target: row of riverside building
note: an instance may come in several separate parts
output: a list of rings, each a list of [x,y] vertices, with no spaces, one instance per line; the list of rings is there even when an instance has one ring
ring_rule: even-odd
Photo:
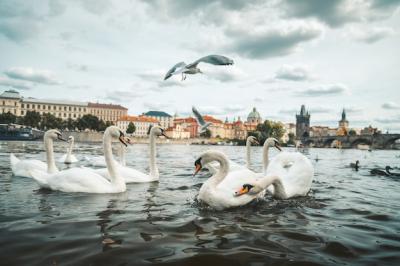
[[[24,116],[29,111],[35,111],[41,114],[48,113],[64,120],[71,118],[71,119],[75,120],[87,114],[93,115],[106,122],[111,122],[115,124],[122,116],[126,116],[128,109],[120,105],[85,102],[58,100],[50,100],[31,98],[32,97],[24,98],[16,90],[8,90],[0,94],[0,113],[5,113],[9,112],[17,116]]]
[[[138,116],[123,116],[117,121],[116,125],[125,131],[127,130],[129,123],[134,123],[136,130],[133,134],[133,136],[140,137],[146,136],[149,128],[151,126],[159,124],[164,128],[168,137],[175,139],[186,139],[199,137],[198,130],[199,126],[195,118],[191,117],[179,118],[176,116],[172,116],[167,113],[160,111],[150,111]],[[250,131],[255,131],[258,124],[263,122],[259,113],[254,107],[248,116],[246,121],[243,121],[239,118],[230,123],[226,118],[225,122],[208,115],[203,116],[204,120],[212,123],[209,127],[212,138],[231,139],[245,139]]]
[[[186,139],[199,137],[199,126],[195,118],[191,117],[180,117],[174,116],[162,111],[150,111],[137,116],[132,116],[128,115],[128,109],[120,105],[99,103],[59,100],[39,99],[21,96],[20,93],[14,90],[8,90],[0,94],[0,113],[5,113],[9,112],[17,116],[24,116],[29,111],[35,111],[41,114],[49,113],[64,120],[71,119],[75,120],[87,114],[93,115],[106,122],[110,122],[122,129],[126,131],[130,123],[134,123],[136,130],[132,135],[136,137],[146,137],[151,126],[158,125],[165,129],[167,136],[174,139]],[[206,122],[210,122],[213,124],[209,128],[212,138],[231,139],[245,139],[249,132],[256,130],[258,124],[263,123],[261,116],[257,110],[254,108],[248,115],[246,120],[242,121],[239,117],[231,122],[227,120],[223,121],[208,115],[203,117]],[[286,132],[282,139],[285,143],[288,139],[288,133],[295,133],[295,124],[284,124]]]

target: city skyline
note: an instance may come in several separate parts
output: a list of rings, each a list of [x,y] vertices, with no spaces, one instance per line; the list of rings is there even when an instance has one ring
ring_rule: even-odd
[[[135,1],[118,5],[109,1],[81,1],[72,2],[46,1],[36,3],[24,1],[3,1],[0,5],[0,49],[4,51],[0,65],[0,86],[2,90],[13,88],[28,97],[91,101],[122,104],[128,108],[130,114],[138,114],[151,110],[164,110],[172,115],[176,112],[181,116],[189,115],[193,104],[201,111],[223,120],[240,116],[243,120],[255,105],[264,119],[293,123],[301,105],[305,104],[312,115],[311,125],[336,126],[344,107],[351,127],[362,127],[370,125],[392,132],[400,132],[400,96],[398,89],[400,82],[398,71],[400,67],[398,46],[400,41],[396,26],[400,24],[399,1],[331,1],[327,10],[311,1],[269,1],[247,1],[242,3],[234,1],[186,1],[184,5],[166,1]],[[179,77],[163,83],[162,78],[171,65],[182,60],[189,62],[210,53],[221,53],[234,59],[236,65],[227,67],[202,66],[204,73],[180,83]]]

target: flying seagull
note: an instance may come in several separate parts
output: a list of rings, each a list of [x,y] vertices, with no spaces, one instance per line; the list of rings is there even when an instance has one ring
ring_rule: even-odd
[[[194,114],[197,121],[201,127],[200,129],[200,133],[202,133],[206,132],[207,127],[211,125],[213,123],[209,122],[205,122],[205,121],[202,116],[194,106],[192,108],[193,115]]]
[[[203,73],[197,66],[198,64],[202,62],[211,64],[216,65],[233,65],[233,60],[221,55],[209,55],[204,57],[203,57],[190,64],[185,64],[185,62],[180,62],[173,66],[167,73],[164,78],[164,80],[166,80],[172,76],[178,74],[182,74],[182,81],[186,79],[186,74],[192,74]]]

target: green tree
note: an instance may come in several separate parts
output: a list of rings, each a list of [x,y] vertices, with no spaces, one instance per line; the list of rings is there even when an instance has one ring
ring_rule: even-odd
[[[4,113],[0,114],[0,124],[6,124],[15,123],[17,119],[16,115],[15,115],[10,112],[6,112],[8,113]]]
[[[22,120],[23,124],[27,126],[34,127],[38,128],[41,120],[41,117],[39,113],[35,111],[27,111],[27,112],[23,119]]]
[[[289,133],[288,136],[289,138],[287,144],[290,144],[295,145],[295,137],[294,133]]]
[[[74,130],[77,126],[77,121],[72,119],[73,118],[69,118],[66,120],[62,121],[62,123],[61,128],[63,129]]]
[[[128,125],[126,132],[126,133],[131,134],[132,134],[136,131],[136,127],[135,126],[131,121]]]
[[[99,120],[98,117],[94,116],[90,114],[86,114],[77,120],[77,125],[78,129],[83,130],[87,129],[96,130],[104,130],[105,124],[103,120]]]
[[[206,131],[200,134],[200,137],[206,138],[210,138],[211,136],[211,132],[207,127]]]
[[[63,122],[61,118],[57,118],[57,117],[49,113],[46,113],[42,115],[41,119],[40,128],[43,129],[58,129],[62,128],[62,126]]]
[[[356,131],[353,129],[351,129],[348,133],[349,136],[356,136]]]
[[[266,120],[265,119],[264,123],[257,125],[257,127],[256,131],[251,134],[255,136],[260,140],[260,143],[264,143],[267,138],[272,137],[273,137],[279,140],[281,139],[285,132],[283,124],[281,122],[277,122]]]

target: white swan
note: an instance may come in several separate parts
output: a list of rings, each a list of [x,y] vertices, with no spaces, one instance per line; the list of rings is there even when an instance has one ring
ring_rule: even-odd
[[[299,152],[282,152],[274,157],[269,164],[266,174],[266,176],[258,180],[244,183],[239,191],[235,192],[237,196],[246,194],[255,195],[268,189],[276,199],[285,199],[297,196],[305,196],[310,190],[314,174],[314,169],[309,159]]]
[[[126,191],[126,186],[124,178],[119,174],[118,169],[113,159],[112,151],[111,147],[113,139],[117,139],[122,143],[126,144],[124,138],[124,133],[114,126],[110,126],[106,130],[103,137],[103,146],[110,180],[105,179],[104,177],[97,173],[93,169],[87,168],[72,168],[53,174],[48,174],[33,170],[31,172],[34,179],[38,182],[41,187],[44,187],[65,192],[75,192],[98,193],[118,193]]]
[[[63,156],[59,158],[58,162],[68,164],[70,164],[78,162],[78,159],[72,154],[74,143],[74,138],[73,136],[69,136],[68,139],[69,146],[67,150],[67,153],[63,155]]]
[[[53,141],[58,139],[59,140],[66,141],[62,136],[60,132],[54,129],[52,129],[45,132],[43,139],[46,153],[46,163],[39,160],[34,159],[30,159],[22,160],[17,158],[14,154],[10,154],[10,159],[11,167],[12,171],[15,176],[28,177],[32,177],[29,171],[35,169],[35,170],[50,173],[54,173],[58,171],[58,169],[55,164],[53,148]]]
[[[252,136],[249,136],[246,140],[246,165],[241,165],[229,159],[230,169],[230,171],[234,171],[244,169],[250,169],[251,163],[251,146],[254,145],[259,145],[259,142],[258,142],[256,137]],[[218,171],[219,165],[217,162],[212,162],[203,167],[207,169],[208,169],[210,173],[214,174]]]
[[[270,147],[274,147],[280,151],[281,151],[281,148],[277,139],[275,138],[267,138],[264,143],[263,148],[263,155],[262,153],[263,161],[263,167],[262,171],[264,174],[268,171],[267,170],[269,163],[269,149]]]
[[[124,178],[126,183],[141,183],[159,181],[159,173],[158,168],[156,164],[156,136],[164,136],[168,138],[165,134],[163,129],[158,126],[153,126],[150,130],[149,142],[150,152],[150,163],[149,165],[150,169],[150,173],[148,174],[143,173],[133,168],[120,165],[118,167],[119,172]],[[106,169],[97,169],[96,172],[101,175],[108,179],[109,177]]]
[[[250,202],[254,199],[263,196],[263,193],[251,194],[247,194],[240,197],[235,197],[235,191],[245,183],[252,182],[256,182],[258,179],[256,173],[250,170],[245,168],[235,171],[230,171],[228,158],[222,153],[218,151],[207,151],[200,156],[195,162],[195,175],[201,170],[203,166],[211,162],[216,161],[218,162],[220,166],[217,172],[206,181],[199,190],[198,200],[204,202],[213,208],[219,210],[232,207],[242,206]]]
[[[88,163],[90,165],[96,167],[106,167],[106,161],[104,156],[94,156],[88,157],[90,156],[85,156],[84,158]],[[126,148],[124,144],[120,143],[120,144],[118,147],[118,157],[119,161],[115,160],[116,163],[124,166],[126,165],[125,160],[125,148]],[[129,144],[131,144],[130,141],[131,141],[129,138],[125,137],[125,141]]]

